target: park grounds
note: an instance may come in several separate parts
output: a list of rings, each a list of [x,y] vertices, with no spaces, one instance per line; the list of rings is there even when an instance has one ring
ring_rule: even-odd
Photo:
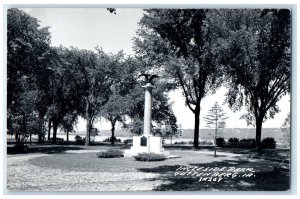
[[[205,145],[200,145],[199,149],[193,149],[191,144],[164,144],[164,149],[170,151],[175,158],[167,159],[163,161],[153,162],[142,162],[136,161],[133,157],[111,158],[98,158],[96,153],[110,149],[116,149],[122,151],[131,147],[130,143],[126,144],[122,142],[112,145],[108,142],[95,142],[90,146],[77,145],[73,142],[62,142],[54,145],[47,142],[40,144],[33,140],[32,144],[28,145],[29,151],[22,153],[15,153],[13,150],[13,142],[8,142],[7,149],[7,156],[5,160],[7,164],[7,193],[38,192],[107,192],[115,191],[119,192],[162,191],[289,191],[290,187],[290,151],[287,149],[263,149],[259,150],[255,149],[217,148],[217,157],[214,157],[214,150],[213,146]],[[225,176],[218,182],[209,174],[211,170],[216,171],[217,168],[224,168],[228,171],[233,168],[240,169],[241,172],[237,172],[235,176],[229,175]],[[206,174],[199,174],[200,168],[207,170]],[[244,172],[247,167],[249,171],[253,171],[251,175]],[[204,179],[202,175],[206,175],[213,178]],[[193,173],[187,170],[196,170],[199,173]],[[183,171],[182,168],[191,168]],[[216,176],[216,172],[211,173]]]

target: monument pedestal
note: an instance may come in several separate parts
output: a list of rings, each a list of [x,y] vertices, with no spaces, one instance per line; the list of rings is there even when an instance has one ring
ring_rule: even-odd
[[[141,74],[146,77],[147,84],[141,87],[145,88],[145,96],[144,117],[144,128],[143,135],[141,136],[134,136],[133,139],[133,145],[130,150],[125,150],[124,155],[127,156],[134,156],[138,154],[139,153],[151,153],[162,154],[168,157],[170,156],[170,152],[164,150],[162,146],[162,138],[151,135],[151,124],[152,94],[152,90],[154,87],[151,82],[151,78],[152,79],[158,76],[155,76],[157,75],[151,76],[147,74]]]
[[[162,146],[162,138],[151,135],[144,135],[140,136],[134,136],[133,139],[133,145],[130,149],[126,150],[125,149],[124,155],[127,156],[133,156],[138,154],[139,153],[151,153],[162,154],[168,157],[169,155],[170,157],[170,153],[169,151],[165,151],[163,147]]]

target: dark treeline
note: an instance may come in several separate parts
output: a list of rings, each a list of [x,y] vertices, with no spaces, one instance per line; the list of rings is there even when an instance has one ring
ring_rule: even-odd
[[[244,106],[248,112],[243,117],[248,124],[256,127],[256,143],[258,148],[261,140],[261,132],[263,121],[274,116],[279,110],[277,103],[284,95],[290,92],[291,50],[291,15],[289,9],[166,9],[146,9],[145,14],[140,22],[139,37],[135,39],[135,48],[138,55],[148,66],[161,69],[167,78],[174,80],[176,84],[182,91],[189,109],[193,112],[195,117],[194,138],[194,148],[198,148],[201,102],[206,96],[213,93],[222,85],[228,88],[226,100],[230,108],[234,111],[240,110]]]
[[[259,146],[263,121],[274,116],[279,110],[277,103],[281,97],[290,92],[291,30],[290,11],[285,9],[241,9],[237,10],[181,9],[147,9],[139,24],[138,37],[134,39],[135,57],[126,56],[122,51],[116,54],[107,54],[100,47],[92,51],[75,48],[55,47],[51,46],[51,36],[47,28],[40,27],[37,19],[17,9],[9,9],[7,19],[7,121],[8,133],[14,134],[18,143],[34,134],[39,135],[39,142],[45,137],[55,143],[58,129],[63,130],[67,135],[74,130],[79,117],[86,119],[86,145],[90,145],[90,137],[93,132],[97,132],[93,124],[100,118],[105,118],[111,125],[113,144],[115,135],[115,127],[118,122],[135,134],[142,134],[144,98],[143,83],[138,77],[142,73],[156,73],[160,77],[155,84],[153,106],[153,133],[165,136],[173,136],[180,132],[167,95],[169,90],[180,88],[185,98],[187,107],[195,114],[194,147],[198,148],[201,102],[206,96],[212,94],[222,85],[228,87],[227,102],[234,112],[245,106],[248,112],[242,117],[251,125],[256,126],[256,142]],[[113,14],[118,14],[116,9]]]
[[[106,54],[101,48],[97,48],[93,51],[81,50],[76,48],[54,47],[50,46],[50,40],[51,36],[47,28],[40,28],[37,19],[30,16],[24,12],[17,9],[8,9],[8,37],[7,42],[8,56],[7,67],[8,71],[7,78],[7,108],[8,112],[7,119],[8,133],[15,135],[17,143],[21,144],[33,134],[37,134],[40,142],[45,137],[55,143],[58,129],[63,130],[67,135],[74,130],[79,117],[86,119],[86,132],[85,144],[89,146],[91,133],[97,132],[93,124],[100,118],[105,118],[112,124],[112,144],[114,140],[114,130],[117,122],[121,122],[125,128],[130,129],[133,133],[141,134],[142,129],[144,94],[141,81],[138,77],[145,69],[141,63],[133,57],[125,56],[122,51],[116,54]],[[156,133],[165,136],[179,133],[177,123],[166,94],[170,87],[167,83],[160,82],[154,91],[153,124]]]

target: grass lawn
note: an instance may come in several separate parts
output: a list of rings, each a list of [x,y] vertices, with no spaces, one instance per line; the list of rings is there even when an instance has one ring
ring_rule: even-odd
[[[222,151],[218,152],[218,157],[213,157],[213,151],[208,149],[195,150],[183,150],[176,148],[169,149],[172,155],[177,155],[182,157],[156,162],[142,162],[136,161],[133,157],[129,157],[106,159],[101,159],[97,157],[96,153],[113,147],[105,146],[92,146],[87,149],[83,147],[73,146],[63,146],[59,145],[39,146],[32,146],[31,152],[26,154],[15,154],[7,156],[7,187],[8,191],[110,191],[241,191],[245,190],[250,191],[285,191],[289,189],[289,172],[274,172],[274,166],[278,166],[278,161],[274,161],[259,155],[257,151],[248,151],[246,155],[241,152]],[[181,167],[189,165],[199,169],[201,167],[220,168],[224,167],[229,168],[250,168],[254,170],[255,177],[244,178],[239,176],[234,178],[230,177],[226,177],[219,182],[207,181],[199,181],[199,177],[188,175],[177,175],[176,170]],[[122,148],[122,146],[116,146],[115,148]]]

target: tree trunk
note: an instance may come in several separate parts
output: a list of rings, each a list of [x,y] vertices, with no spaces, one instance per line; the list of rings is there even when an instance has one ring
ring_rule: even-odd
[[[67,142],[69,142],[69,132],[67,130]]]
[[[259,148],[260,146],[261,139],[262,127],[263,119],[259,118],[256,118],[256,148]]]
[[[91,145],[91,133],[90,131],[89,134],[89,145]],[[92,125],[93,124],[90,124],[90,128]],[[91,127],[90,130],[91,131]]]
[[[89,146],[89,141],[90,127],[89,117],[87,115],[86,133],[85,142],[85,146]]]
[[[56,139],[57,133],[58,123],[53,121],[53,134],[52,143],[55,144],[56,144]]]
[[[111,121],[112,128],[111,129],[111,134],[112,132],[111,137],[111,144],[114,145],[115,141],[115,121]]]
[[[89,118],[88,116],[86,128],[86,133],[85,146],[89,146],[90,142],[89,144],[90,130],[90,125]]]
[[[30,137],[29,142],[30,146],[32,143],[32,136],[30,132],[29,135],[29,139]]]
[[[17,133],[15,133],[15,137],[16,143],[19,143],[20,138],[19,140],[19,134]]]
[[[198,104],[195,109],[194,116],[195,114],[195,119],[194,134],[194,139],[193,148],[197,149],[198,147],[199,149],[199,134],[200,118],[200,107]]]
[[[26,136],[27,138],[27,132],[28,134],[27,129],[27,127],[26,122],[27,124],[26,120],[26,116],[24,114],[23,117],[23,127],[24,133],[21,139],[23,139],[23,142],[26,142],[27,140],[26,141],[24,137]],[[20,143],[23,144],[24,144],[24,143]],[[22,142],[22,140],[20,141]]]
[[[45,124],[44,126],[45,123],[43,119],[44,118],[40,116],[40,119],[43,120],[43,123],[41,123],[41,132],[38,133],[38,143],[42,143],[43,142],[43,138],[45,135],[45,126],[44,128]]]
[[[214,157],[217,157],[217,148],[216,143],[217,129],[217,121],[216,124],[214,137]]]
[[[39,133],[38,136],[38,143],[42,143],[42,133]]]
[[[51,120],[49,118],[48,127],[48,139],[49,141],[51,137],[50,133],[51,135]]]
[[[90,142],[89,140],[90,136],[90,124],[89,109],[89,104],[90,103],[86,102],[86,115],[85,113],[87,122],[86,129],[86,135],[85,146],[89,146]]]

